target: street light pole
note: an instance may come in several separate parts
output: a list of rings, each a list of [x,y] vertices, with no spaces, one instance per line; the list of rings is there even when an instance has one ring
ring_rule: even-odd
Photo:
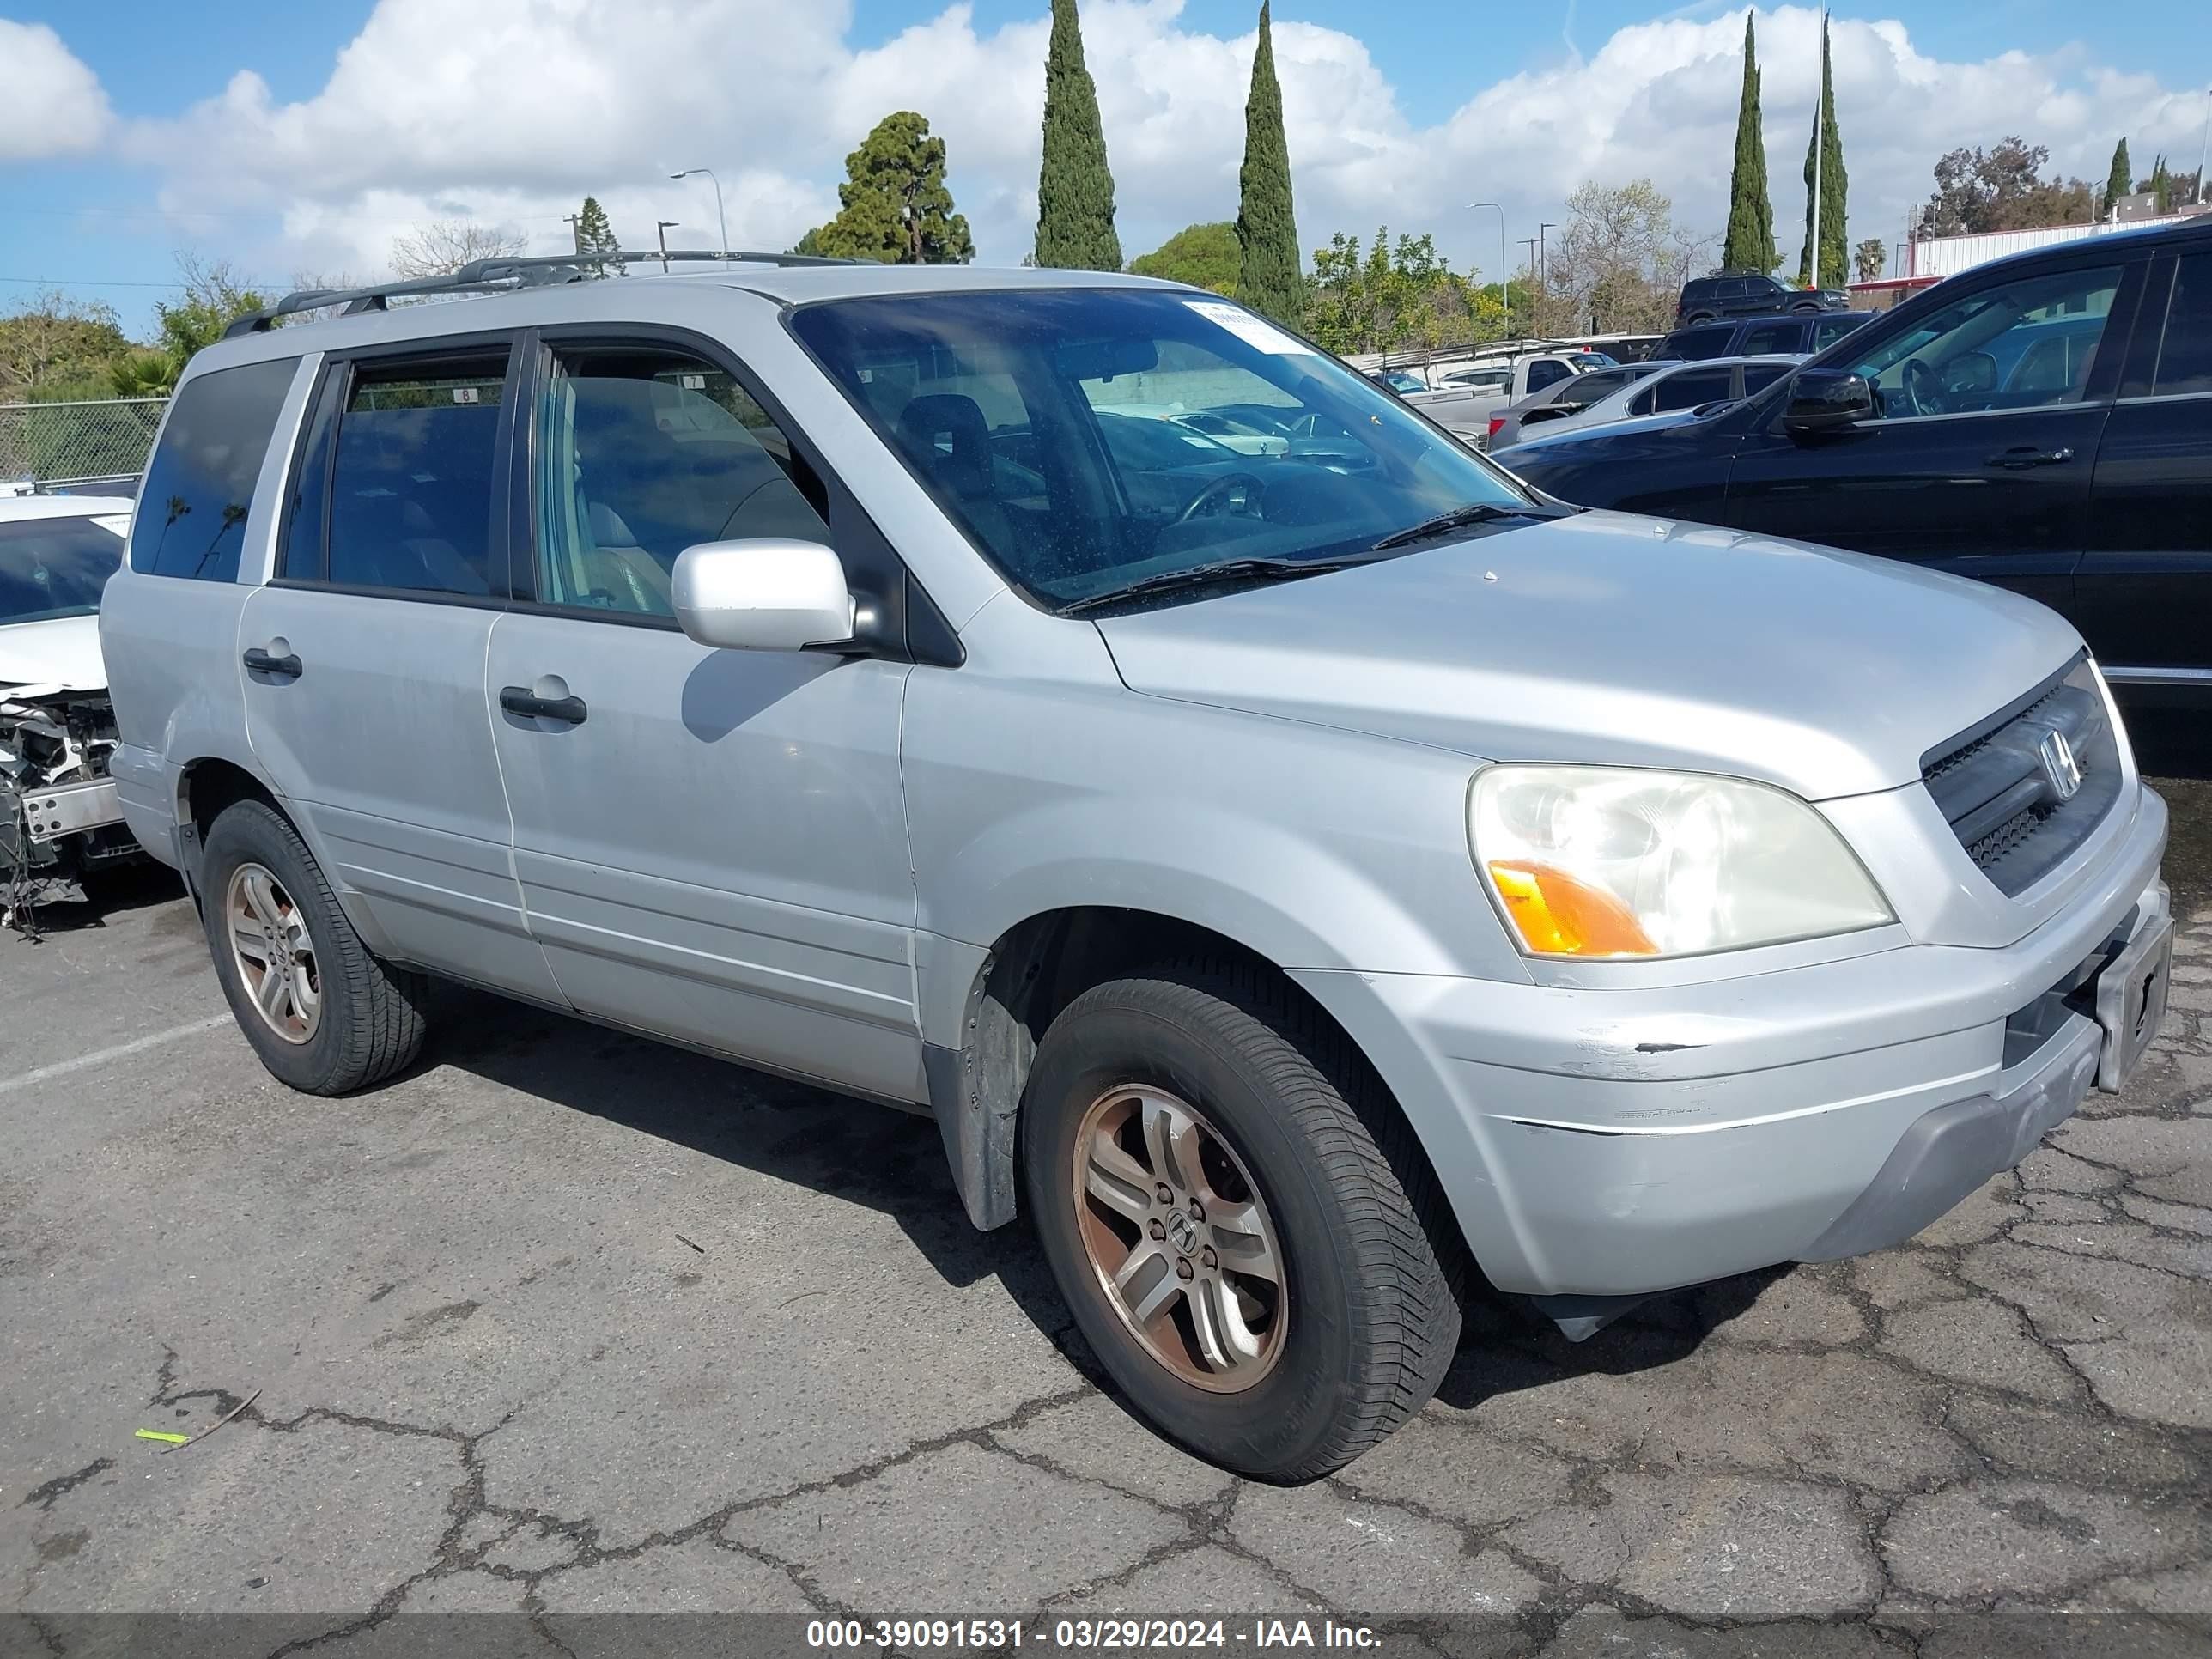
[[[700,174],[708,177],[713,186],[717,207],[717,214],[722,257],[727,260],[730,251],[721,193],[718,178],[709,167],[691,167],[671,175],[672,179],[678,180]]]
[[[679,227],[680,222],[658,221],[656,226],[659,242],[660,260],[665,275],[669,269],[668,251],[665,232],[668,228]]]
[[[2212,152],[2212,87],[2207,87],[2207,111],[2204,137],[2200,144],[2200,162],[2197,174],[2197,203],[2201,206],[2205,201],[2206,183],[2205,177],[2208,152]]]
[[[1502,205],[1492,201],[1467,204],[1468,210],[1492,209],[1498,213],[1501,254],[1500,274],[1501,299],[1504,313],[1504,333],[1506,338],[1511,338],[1511,318],[1510,297],[1510,270],[1507,256],[1506,226]]]

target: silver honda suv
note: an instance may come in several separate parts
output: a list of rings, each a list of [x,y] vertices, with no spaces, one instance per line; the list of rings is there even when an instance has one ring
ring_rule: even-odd
[[[743,256],[685,276],[584,282],[563,262],[502,261],[446,280],[459,302],[386,308],[392,290],[293,297],[332,319],[249,319],[192,362],[162,429],[100,627],[121,739],[111,773],[138,840],[184,872],[239,1026],[277,1079],[318,1095],[365,1090],[416,1059],[433,974],[933,1116],[975,1224],[1030,1217],[1084,1335],[1134,1406],[1184,1446],[1251,1475],[1309,1479],[1345,1464],[1420,1407],[1446,1369],[1480,1279],[1584,1336],[1644,1296],[1765,1266],[1895,1244],[2024,1155],[2094,1088],[2118,1089],[2158,1030],[2170,952],[2163,802],[2142,784],[2100,672],[2067,623],[2014,594],[1861,557],[1668,520],[1574,510],[1530,491],[1307,342],[1222,298],[1145,279],[1061,272],[839,266]]]

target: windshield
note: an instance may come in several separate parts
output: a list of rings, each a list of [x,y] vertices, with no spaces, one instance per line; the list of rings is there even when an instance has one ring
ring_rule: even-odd
[[[35,622],[96,614],[103,586],[119,566],[125,544],[121,536],[90,518],[59,517],[0,524],[0,624]]]
[[[1168,573],[1226,559],[1322,560],[1366,555],[1378,540],[1471,503],[1527,507],[1529,498],[1468,448],[1347,367],[1229,302],[1166,291],[1103,288],[884,297],[820,302],[793,312],[793,331],[951,518],[1004,575],[1032,599],[1059,609]]]

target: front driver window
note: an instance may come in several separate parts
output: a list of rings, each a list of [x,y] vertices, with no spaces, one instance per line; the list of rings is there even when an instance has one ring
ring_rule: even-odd
[[[672,571],[685,548],[712,541],[777,538],[829,543],[825,497],[815,475],[763,409],[727,373],[687,354],[655,349],[558,350],[538,410],[538,600],[547,605],[672,617]]]
[[[2030,276],[1974,293],[1931,313],[1920,325],[1865,352],[1851,367],[1874,386],[1879,415],[1893,420],[2079,403],[2084,397],[2123,270],[2118,266]]]

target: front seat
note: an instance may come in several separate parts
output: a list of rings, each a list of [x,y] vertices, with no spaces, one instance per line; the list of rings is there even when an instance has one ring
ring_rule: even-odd
[[[996,498],[988,426],[976,400],[962,394],[941,393],[915,397],[903,408],[898,420],[901,445],[911,460],[957,507],[995,552],[1002,553],[1012,546],[1012,526],[1007,514]]]

